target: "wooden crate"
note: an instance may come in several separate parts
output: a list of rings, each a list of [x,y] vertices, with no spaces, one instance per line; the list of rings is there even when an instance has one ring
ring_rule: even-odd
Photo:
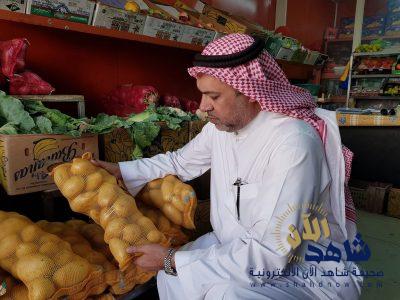
[[[198,120],[196,121],[191,121],[189,124],[189,140],[191,140],[199,134],[204,126],[207,124],[207,121]]]
[[[387,183],[371,182],[356,180],[350,181],[350,188],[355,206],[359,209],[365,210],[370,212],[382,214],[386,211],[386,208],[389,191],[392,185]]]
[[[84,96],[80,95],[11,95],[14,97],[21,100],[26,101],[39,101],[43,102],[64,103],[76,103],[77,105],[78,117],[81,118],[85,117],[85,103]]]
[[[398,189],[392,188],[389,193],[389,196],[387,214],[390,216],[400,218],[400,189]]]

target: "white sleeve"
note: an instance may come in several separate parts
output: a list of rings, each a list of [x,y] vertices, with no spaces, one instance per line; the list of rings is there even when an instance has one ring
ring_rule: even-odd
[[[134,196],[139,192],[146,183],[155,179],[164,177],[169,174],[178,176],[183,181],[187,181],[198,177],[210,169],[211,163],[211,146],[213,135],[212,123],[207,123],[199,134],[192,140],[182,148],[174,152],[169,152],[157,155],[151,158],[146,158],[133,161],[121,162],[119,164],[124,182],[130,193]]]
[[[278,216],[282,216],[289,204],[294,205],[308,201],[316,203],[321,192],[321,172],[325,159],[322,145],[317,142],[314,137],[305,136],[303,134],[292,136],[281,144],[274,152],[269,163],[264,172],[268,176],[263,176],[262,193],[256,200],[265,203],[274,201],[276,204],[271,218],[255,220],[250,230],[246,231],[244,235],[225,244],[213,245],[209,248],[176,252],[175,259],[178,276],[186,292],[196,298],[202,298],[209,288],[216,283],[230,281],[242,285],[249,285],[252,277],[248,276],[251,267],[273,271],[278,268],[282,270],[287,264],[289,259],[287,255],[278,250],[279,242],[274,234]],[[289,222],[298,228],[302,228],[301,223],[301,213],[294,213],[288,216]],[[291,249],[284,236],[284,243],[287,250]],[[272,215],[267,209],[262,215]],[[263,208],[269,205],[262,205]]]

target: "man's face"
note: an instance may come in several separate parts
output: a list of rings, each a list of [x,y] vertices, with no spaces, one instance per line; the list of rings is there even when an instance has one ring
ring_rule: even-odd
[[[208,75],[202,75],[197,80],[197,86],[202,94],[202,97],[200,105],[200,110],[208,113],[209,121],[214,124],[218,130],[232,132],[239,130],[247,125],[257,114],[260,110],[259,104],[255,102],[250,102],[248,97],[238,92],[230,86],[222,82],[216,78]]]

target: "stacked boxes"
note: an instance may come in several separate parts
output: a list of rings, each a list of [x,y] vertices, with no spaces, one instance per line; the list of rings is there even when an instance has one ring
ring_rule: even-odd
[[[43,0],[28,0],[27,5],[27,14],[39,15],[52,18],[63,19],[68,21],[87,24],[91,24],[94,12],[95,2],[86,0],[55,0],[51,1]]]
[[[25,13],[26,9],[26,0],[0,0],[0,9],[14,12]]]

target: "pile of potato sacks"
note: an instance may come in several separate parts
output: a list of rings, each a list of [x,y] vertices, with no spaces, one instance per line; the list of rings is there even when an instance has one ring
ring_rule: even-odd
[[[147,282],[155,273],[145,271],[136,266],[133,261],[135,257],[125,251],[130,246],[157,243],[166,246],[178,246],[188,242],[188,238],[181,228],[194,229],[193,218],[197,203],[196,195],[191,187],[172,176],[150,182],[137,197],[138,202],[118,184],[116,178],[103,169],[91,163],[91,155],[87,153],[71,162],[57,166],[52,172],[55,183],[68,201],[72,210],[89,216],[95,223],[89,223],[79,220],[72,220],[64,223],[58,222],[50,222],[43,220],[36,223],[17,213],[0,211],[0,284],[4,281],[6,285],[6,293],[2,295],[0,286],[0,300],[9,299],[17,300],[22,299],[39,300],[64,298],[73,299],[113,299],[114,295],[119,295],[129,292],[137,285]]]

